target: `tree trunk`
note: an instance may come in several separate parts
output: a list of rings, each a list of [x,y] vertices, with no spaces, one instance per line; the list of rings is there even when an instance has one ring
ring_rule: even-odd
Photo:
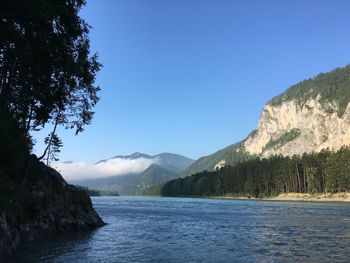
[[[46,155],[48,151],[51,146],[52,141],[54,134],[55,134],[58,123],[58,118],[59,120],[58,116],[60,115],[57,115],[57,116],[54,127],[53,131],[51,133],[50,138],[48,142],[48,144],[43,153],[39,158],[38,156],[38,159],[39,161],[43,159]]]
[[[297,163],[296,163],[295,167],[296,167],[297,176],[298,182],[298,192],[301,192],[301,183],[299,171]]]

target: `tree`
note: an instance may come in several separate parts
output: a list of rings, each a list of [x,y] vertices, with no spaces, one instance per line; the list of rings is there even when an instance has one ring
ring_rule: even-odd
[[[57,155],[60,151],[60,149],[63,145],[63,143],[62,142],[54,132],[51,132],[53,133],[49,136],[45,138],[45,143],[49,146],[47,151],[47,155],[46,164],[48,166],[51,160],[52,161],[57,161],[59,160]]]
[[[80,9],[85,5],[85,0],[2,0],[0,14],[0,111],[3,112],[0,116],[8,116],[16,121],[22,137],[30,138],[30,131],[41,129],[50,122],[55,127],[61,125],[68,129],[74,129],[76,134],[82,132],[85,125],[90,124],[93,116],[93,108],[99,99],[97,94],[100,88],[94,84],[96,75],[102,65],[98,61],[97,54],[90,55],[90,47],[88,34],[90,27],[78,14]],[[54,129],[47,143],[47,153],[54,139],[59,140]]]

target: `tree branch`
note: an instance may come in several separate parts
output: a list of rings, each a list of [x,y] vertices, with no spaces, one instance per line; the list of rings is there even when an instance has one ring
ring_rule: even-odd
[[[59,115],[57,115],[53,131],[51,133],[50,138],[48,144],[43,153],[39,158],[38,156],[38,159],[39,161],[43,159],[46,156],[47,152],[49,149],[51,145],[53,137],[56,131],[57,125],[58,125]]]

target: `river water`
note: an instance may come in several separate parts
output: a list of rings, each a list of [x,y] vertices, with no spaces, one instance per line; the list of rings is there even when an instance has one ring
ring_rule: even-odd
[[[257,201],[179,198],[143,197],[96,197],[92,199],[95,208],[108,225],[94,231],[71,234],[61,234],[39,242],[23,245],[12,262],[177,262],[350,262],[350,204],[342,203]]]

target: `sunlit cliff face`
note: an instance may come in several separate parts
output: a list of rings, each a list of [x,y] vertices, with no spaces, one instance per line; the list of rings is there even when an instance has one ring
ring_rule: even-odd
[[[300,106],[293,100],[285,102],[278,106],[265,105],[256,133],[248,137],[244,144],[245,150],[251,154],[257,154],[265,157],[276,154],[289,155],[317,152],[327,148],[333,150],[337,150],[346,145],[350,145],[350,104],[348,105],[344,114],[339,118],[336,106],[329,103],[327,112],[319,102],[320,97],[317,98],[308,100],[304,105]],[[293,129],[300,131],[299,135],[291,140],[282,140],[273,147],[267,147],[269,142],[276,140]]]

